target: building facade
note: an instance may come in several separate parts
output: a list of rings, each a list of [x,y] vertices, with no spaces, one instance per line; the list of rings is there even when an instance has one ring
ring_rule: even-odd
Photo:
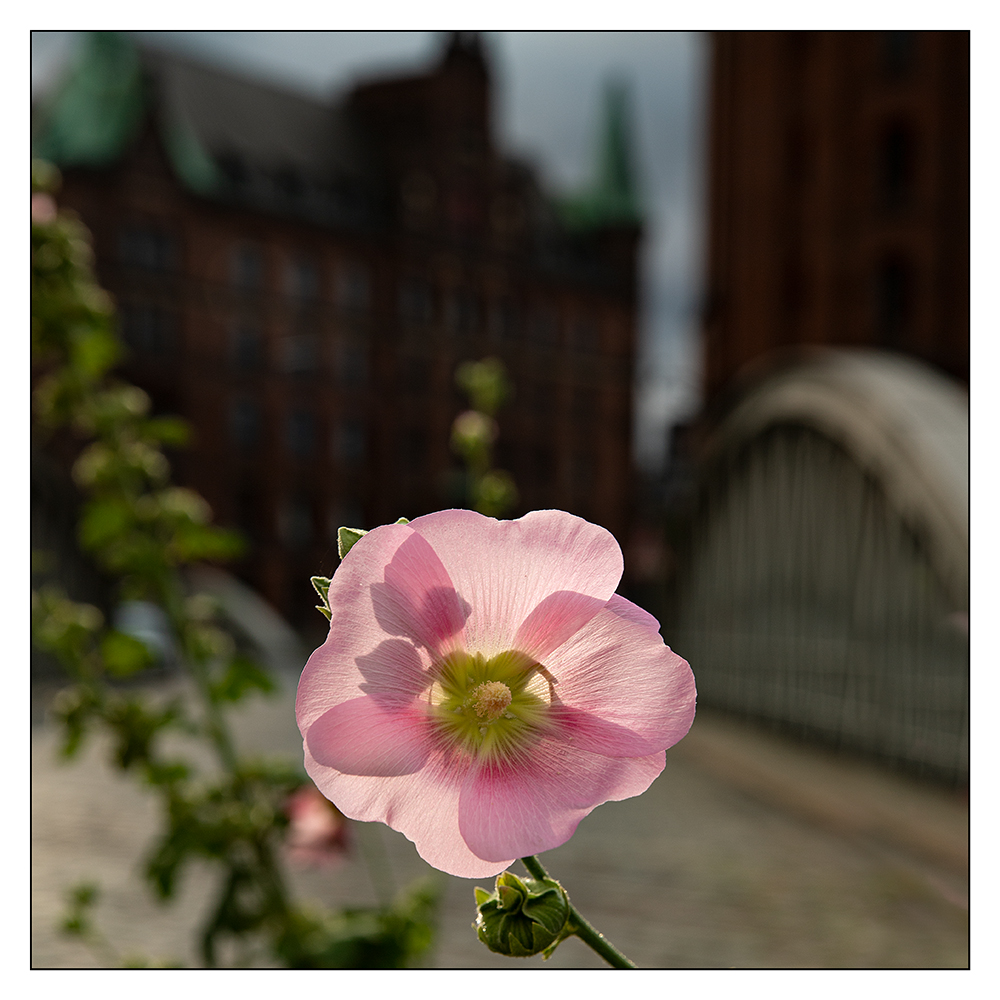
[[[339,104],[315,101],[161,52],[138,49],[124,35],[92,34],[82,61],[37,118],[35,151],[63,169],[62,205],[76,210],[93,233],[99,279],[116,299],[129,354],[124,374],[150,393],[157,411],[181,414],[194,426],[194,446],[175,457],[178,479],[203,493],[221,523],[239,527],[252,543],[240,573],[295,622],[313,614],[309,575],[333,573],[339,525],[370,526],[454,505],[457,463],[449,448],[451,422],[465,405],[453,382],[459,362],[494,355],[506,362],[515,398],[501,414],[497,464],[513,473],[520,495],[520,510],[559,506],[602,524],[622,538],[629,518],[631,409],[636,320],[636,257],[641,230],[630,185],[621,107],[609,108],[607,171],[584,196],[562,206],[545,195],[531,170],[497,150],[491,126],[489,61],[477,36],[455,32],[426,73],[359,84]]]
[[[714,406],[739,375],[774,350],[794,345],[870,346],[914,355],[961,381],[969,381],[969,38],[968,32],[721,32],[712,38],[708,275],[704,346],[704,399]]]

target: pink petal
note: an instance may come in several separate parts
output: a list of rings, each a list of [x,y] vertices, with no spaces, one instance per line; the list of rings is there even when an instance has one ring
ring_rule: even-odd
[[[537,605],[520,626],[512,644],[516,648],[532,655],[538,660],[542,660],[577,631],[607,605],[602,599],[570,591],[559,591],[548,596]]]
[[[658,634],[660,630],[660,622],[651,614],[642,608],[615,593],[607,603],[607,608],[621,617],[645,628],[650,629]]]
[[[312,756],[307,745],[305,753],[305,769],[317,786],[348,817],[355,820],[383,822],[403,834],[414,843],[419,854],[429,865],[456,876],[466,878],[485,878],[495,876],[513,863],[517,855],[496,861],[486,861],[474,854],[463,840],[459,827],[459,802],[461,786],[468,767],[466,762],[433,755],[424,768],[414,774],[395,777],[361,777],[344,775],[331,768],[320,765]]]
[[[377,527],[357,541],[334,574],[328,597],[333,616],[326,642],[311,655],[300,680],[295,713],[302,731],[332,706],[371,691],[371,684],[387,685],[389,676],[399,674],[394,683],[409,691],[417,682],[418,672],[430,665],[432,653],[414,650],[413,641],[424,647],[450,648],[450,643],[461,642],[461,622],[466,614],[442,566],[428,544],[405,524]],[[379,682],[363,666],[372,655],[382,656],[387,664]],[[395,646],[382,645],[390,640]]]
[[[383,776],[409,775],[423,767],[427,760],[430,746],[427,718],[415,706],[397,710],[388,710],[369,697],[361,697],[334,706],[312,723],[305,735],[306,744],[316,762],[348,775]]]
[[[561,724],[560,738],[580,749],[615,757],[641,756],[672,746],[687,734],[694,719],[696,695],[694,677],[687,663],[664,644],[660,636],[640,617],[638,625],[630,608],[623,608],[628,618],[610,607],[599,613],[544,661],[555,680],[554,719]]]
[[[364,679],[359,685],[359,691],[368,695],[381,706],[388,709],[401,709],[412,703],[416,697],[428,687],[430,680],[418,650],[410,643],[400,639],[388,639],[379,644],[371,653],[355,657],[354,664]]]
[[[371,594],[375,616],[381,627],[389,634],[409,637],[438,656],[461,645],[462,629],[469,610],[460,600],[451,581],[440,560],[426,540],[417,534],[411,534],[396,550],[384,571],[383,581],[371,584]]]
[[[461,598],[472,608],[465,625],[466,647],[490,657],[515,646],[519,628],[545,599],[560,592],[580,594],[605,604],[613,594],[623,571],[623,558],[615,538],[605,529],[562,511],[534,511],[515,521],[499,521],[465,510],[446,510],[415,519],[408,525],[430,543]],[[554,602],[546,626],[561,636],[574,624],[578,628],[599,605],[567,600]],[[546,634],[540,620],[527,626],[527,636],[541,644]]]
[[[524,759],[471,769],[462,789],[459,807],[459,824],[464,840],[475,854],[488,860],[539,853],[560,845],[571,837],[581,819],[605,801],[628,798],[643,793],[665,767],[664,751],[640,758],[610,758],[584,752],[554,740],[543,740]]]

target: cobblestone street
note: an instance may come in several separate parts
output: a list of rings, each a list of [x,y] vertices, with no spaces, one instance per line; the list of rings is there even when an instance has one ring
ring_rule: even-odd
[[[667,769],[644,796],[605,805],[586,818],[571,841],[541,858],[586,916],[640,966],[668,968],[963,967],[968,964],[967,806],[958,796],[867,765],[848,761],[703,711],[686,740],[668,754]],[[32,861],[32,962],[34,968],[83,967],[118,963],[131,954],[197,966],[195,932],[212,891],[208,868],[188,869],[179,899],[164,907],[155,902],[140,878],[143,851],[157,827],[156,802],[136,784],[104,765],[101,745],[91,745],[80,760],[67,764],[55,760],[55,732],[38,710],[33,730]],[[376,900],[362,850],[384,846],[397,884],[431,873],[445,885],[440,934],[430,964],[443,968],[544,966],[542,958],[510,959],[489,953],[472,932],[474,882],[432,873],[402,836],[380,826],[355,827],[355,851],[338,868],[289,870],[299,893],[328,905],[366,905]],[[247,706],[235,727],[245,747],[299,755],[302,749],[292,712],[292,686],[279,697]],[[56,930],[69,886],[84,880],[99,883],[102,895],[94,916],[111,949],[101,957]],[[548,961],[551,967],[602,967],[604,962],[573,938]]]

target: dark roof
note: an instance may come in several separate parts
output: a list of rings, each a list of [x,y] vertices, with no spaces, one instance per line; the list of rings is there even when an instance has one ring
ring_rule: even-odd
[[[158,49],[139,48],[142,63],[153,82],[161,111],[191,128],[207,151],[216,155],[239,154],[263,170],[275,171],[292,166],[317,181],[341,174],[358,174],[365,169],[365,159],[360,142],[342,107],[326,103]]]
[[[77,63],[50,102],[39,110],[33,153],[64,167],[107,167],[119,159],[133,143],[143,122],[152,118],[175,173],[187,188],[201,195],[262,210],[306,217],[317,223],[351,227],[377,225],[377,169],[345,105],[325,103],[178,55],[135,44],[126,34],[91,31]]]

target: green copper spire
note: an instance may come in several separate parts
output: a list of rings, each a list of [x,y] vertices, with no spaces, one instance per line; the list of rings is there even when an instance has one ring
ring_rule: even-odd
[[[87,32],[81,57],[46,113],[45,127],[35,149],[35,155],[61,166],[104,167],[114,162],[137,133],[145,108],[145,94],[138,55],[128,38],[120,32]]]
[[[606,87],[603,133],[598,148],[595,180],[587,190],[565,202],[562,207],[565,219],[572,227],[590,229],[613,225],[638,225],[641,221],[641,212],[635,184],[628,109],[628,89],[622,82],[609,82]]]

